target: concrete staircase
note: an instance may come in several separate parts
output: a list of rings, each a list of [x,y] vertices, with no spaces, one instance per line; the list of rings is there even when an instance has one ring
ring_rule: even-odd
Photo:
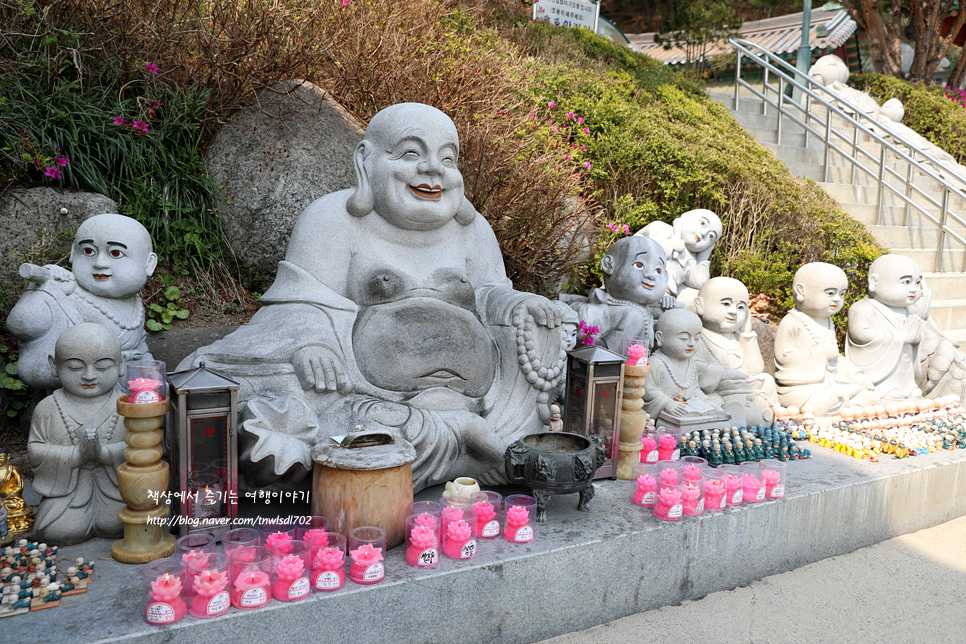
[[[887,189],[881,191],[881,218],[877,217],[878,205],[878,168],[882,145],[862,132],[855,139],[859,148],[867,153],[862,164],[877,174],[872,176],[857,169],[843,156],[833,151],[828,154],[828,176],[825,182],[825,146],[811,133],[806,144],[804,129],[787,117],[783,117],[781,139],[777,137],[777,119],[775,107],[769,106],[767,115],[762,115],[762,104],[759,98],[741,98],[736,109],[734,95],[712,92],[710,97],[726,106],[743,127],[761,144],[773,152],[795,176],[813,179],[855,219],[865,224],[876,240],[892,252],[914,258],[923,270],[925,282],[932,292],[931,315],[938,326],[953,341],[966,345],[966,253],[963,246],[947,235],[942,252],[942,273],[938,269],[938,227]],[[939,182],[887,151],[886,164],[898,173],[898,178],[887,173],[884,181],[899,188],[935,218],[940,218],[942,193]],[[854,129],[842,119],[833,117],[833,127],[847,137],[835,144],[851,153]],[[949,210],[966,221],[966,202],[954,196],[949,200]],[[966,227],[947,217],[947,227],[966,238]],[[911,171],[913,190],[906,192],[905,180]],[[960,190],[966,193],[966,186],[956,183]],[[824,108],[819,108],[821,119],[825,118]]]

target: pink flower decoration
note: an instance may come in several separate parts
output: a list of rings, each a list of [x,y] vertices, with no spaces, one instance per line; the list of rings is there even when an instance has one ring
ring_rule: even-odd
[[[699,468],[697,466],[688,464],[684,466],[682,473],[684,479],[689,481],[693,481],[700,480],[700,476],[701,477]]]
[[[653,491],[656,487],[656,482],[653,476],[647,475],[640,475],[637,480],[637,486],[638,490],[645,492]]]
[[[463,509],[449,506],[443,510],[443,519],[448,522],[451,521],[457,521],[463,518]]]
[[[730,494],[738,490],[739,483],[739,477],[732,475],[727,475],[725,478],[725,483]]]
[[[430,527],[434,526],[436,522],[435,516],[424,513],[424,514],[416,516],[415,523],[417,526]]]
[[[159,74],[159,69],[158,65],[152,62],[146,62],[144,66],[150,73],[155,74]]]
[[[58,168],[53,166],[45,167],[44,175],[54,179],[62,179],[62,171]]]
[[[472,528],[467,522],[460,520],[451,525],[447,529],[446,536],[447,542],[454,542],[460,544],[465,543],[471,537]]]
[[[433,530],[429,528],[416,526],[411,532],[410,539],[412,545],[420,549],[424,549],[432,546],[436,538]]]
[[[354,564],[366,566],[376,563],[383,560],[381,548],[376,548],[367,543],[361,546],[357,549],[349,552]]]
[[[340,548],[332,547],[326,547],[318,551],[314,561],[314,568],[317,570],[334,570],[342,568],[344,564],[344,553]]]
[[[660,437],[659,442],[659,447],[667,449],[672,449],[676,446],[677,442],[676,438],[673,436],[665,435]]]
[[[207,597],[211,597],[225,588],[228,582],[227,575],[219,570],[206,570],[198,573],[194,578],[193,584],[195,592],[200,595]]]
[[[582,124],[584,123],[584,119],[582,117],[578,117],[577,120],[578,124]]]
[[[510,506],[506,512],[506,520],[508,525],[515,526],[521,526],[529,522],[529,515],[527,509],[523,506]]]
[[[642,360],[646,361],[647,353],[647,348],[641,345],[630,345],[628,349],[628,355],[630,365],[640,365]]]
[[[582,344],[586,345],[593,346],[595,345],[595,341],[593,337],[588,335],[589,336],[585,337],[582,341]]]
[[[705,482],[706,494],[710,496],[718,496],[724,493],[726,487],[724,481],[712,479]]]
[[[488,502],[479,502],[473,505],[477,513],[478,521],[482,524],[489,521],[495,517],[495,511],[492,504]]]
[[[270,550],[276,545],[283,542],[287,541],[291,541],[292,537],[287,533],[277,532],[268,535],[265,542],[265,547]]]
[[[183,561],[189,565],[193,563],[195,567],[204,568],[208,565],[208,553],[196,550],[189,551],[182,555]]]
[[[658,493],[661,503],[667,507],[671,507],[681,501],[682,497],[682,493],[674,488],[661,488]]]
[[[781,480],[781,476],[779,472],[771,470],[762,470],[762,479],[765,484],[770,486],[778,484]]]
[[[583,131],[584,134],[590,134],[590,132],[589,128],[584,128]]]
[[[657,442],[654,438],[650,437],[643,437],[642,440],[643,450],[647,453],[651,452],[657,448]]]
[[[277,568],[277,573],[280,579],[294,580],[301,576],[304,571],[304,564],[301,557],[295,556],[288,556],[282,558],[279,562]]]

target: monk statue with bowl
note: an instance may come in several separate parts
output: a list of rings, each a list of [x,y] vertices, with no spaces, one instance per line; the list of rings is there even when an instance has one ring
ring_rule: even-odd
[[[357,188],[331,193],[310,204],[297,221],[273,286],[261,297],[262,307],[248,325],[188,357],[178,369],[191,368],[202,361],[240,382],[242,467],[248,486],[293,486],[311,470],[313,448],[356,426],[387,431],[410,442],[418,452],[412,471],[416,490],[465,475],[487,484],[503,482],[503,456],[506,446],[524,434],[540,431],[550,420],[550,398],[563,370],[561,311],[544,297],[512,289],[493,229],[464,196],[463,178],[458,168],[459,139],[455,125],[445,114],[427,105],[409,103],[390,106],[373,117],[354,153]]]

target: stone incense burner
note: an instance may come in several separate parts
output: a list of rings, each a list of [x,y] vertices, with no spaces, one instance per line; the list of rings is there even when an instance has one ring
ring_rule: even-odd
[[[523,483],[531,489],[537,501],[537,522],[542,523],[546,522],[546,507],[554,494],[568,494],[579,492],[578,511],[589,511],[589,503],[595,493],[592,481],[597,468],[606,458],[600,437],[596,436],[589,438],[575,434],[560,432],[544,432],[527,435],[508,446],[504,456],[506,473],[511,483]]]

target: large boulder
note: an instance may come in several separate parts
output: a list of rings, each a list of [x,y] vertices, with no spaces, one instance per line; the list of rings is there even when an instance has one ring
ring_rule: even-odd
[[[95,193],[63,191],[48,187],[27,189],[14,189],[4,193],[0,200],[0,219],[3,223],[3,233],[0,237],[0,291],[17,292],[22,281],[18,272],[20,265],[25,262],[43,264],[69,253],[75,230],[84,220],[93,215],[117,212],[117,204],[106,196]],[[9,308],[17,302],[15,297],[6,301]]]
[[[237,114],[219,131],[208,150],[207,161],[211,175],[218,185],[225,185],[227,202],[222,206],[222,220],[228,245],[238,262],[264,289],[273,282],[278,262],[283,259],[294,223],[305,208],[313,201],[329,193],[354,186],[356,181],[351,154],[365,132],[363,126],[323,90],[307,82],[289,81],[263,91],[258,95],[258,106]]]

